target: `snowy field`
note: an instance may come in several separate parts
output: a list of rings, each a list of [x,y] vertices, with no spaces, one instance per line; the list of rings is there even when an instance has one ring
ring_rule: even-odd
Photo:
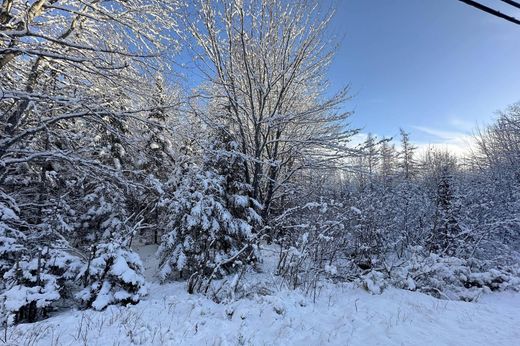
[[[125,307],[111,306],[102,312],[88,311],[70,311],[61,313],[41,322],[16,326],[7,331],[7,345],[237,345],[482,345],[520,345],[520,293],[501,293],[482,296],[478,303],[439,300],[423,294],[390,288],[386,289],[382,295],[372,295],[361,289],[350,286],[330,285],[322,288],[316,301],[297,292],[277,288],[276,279],[266,272],[249,277],[274,291],[272,295],[258,295],[228,304],[217,304],[207,298],[186,293],[184,283],[161,285],[152,282],[149,287],[150,294],[145,300],[134,306]],[[146,264],[149,279],[153,278],[153,247],[140,251]]]

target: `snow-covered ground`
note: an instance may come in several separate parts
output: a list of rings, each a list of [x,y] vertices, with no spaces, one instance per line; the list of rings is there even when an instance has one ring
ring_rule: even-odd
[[[501,293],[482,296],[478,303],[439,300],[423,294],[388,288],[380,295],[372,295],[361,289],[345,285],[329,285],[322,288],[316,301],[297,292],[277,288],[275,279],[266,272],[255,276],[276,293],[269,295],[258,295],[249,299],[242,299],[229,304],[218,304],[201,296],[186,294],[184,283],[161,285],[154,283],[150,284],[150,293],[147,299],[134,306],[125,307],[111,306],[102,312],[86,311],[71,311],[62,313],[42,322],[17,326],[7,330],[8,345],[218,345],[467,345],[520,345],[520,293]],[[147,247],[140,252],[145,261],[149,278],[153,277],[153,247]]]

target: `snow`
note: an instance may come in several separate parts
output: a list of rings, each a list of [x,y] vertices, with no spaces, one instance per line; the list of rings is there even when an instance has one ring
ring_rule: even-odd
[[[363,214],[362,213],[361,210],[357,208],[352,206],[350,209],[351,211],[359,215]]]
[[[1,204],[0,205],[0,221],[13,220],[17,220],[18,218],[15,212],[11,209],[6,207]]]
[[[102,286],[96,298],[92,303],[92,307],[97,310],[101,310],[111,303],[114,299],[113,298],[113,294],[111,291],[111,284],[105,281]]]
[[[233,195],[234,203],[237,206],[245,208],[246,207],[250,204],[250,198],[246,196],[240,195]]]
[[[360,289],[344,286],[332,286],[324,288],[316,302],[296,292],[282,290],[271,296],[258,296],[252,299],[242,299],[230,304],[217,304],[201,296],[187,294],[183,283],[164,285],[153,284],[150,298],[134,306],[125,307],[111,306],[102,312],[89,311],[64,313],[48,320],[30,325],[20,325],[7,330],[10,344],[24,344],[24,340],[30,337],[37,339],[36,345],[73,345],[84,340],[90,345],[124,344],[129,345],[233,345],[237,344],[332,345],[439,345],[516,345],[520,339],[520,294],[502,293],[484,297],[480,303],[470,303],[438,300],[427,295],[396,289],[387,289],[380,295],[371,295]]]
[[[50,282],[45,286],[26,287],[26,286],[17,285],[2,293],[6,300],[5,306],[8,311],[16,311],[30,302],[35,301],[37,307],[43,307],[49,305],[53,301],[58,300],[60,297],[54,286],[54,282]]]
[[[71,311],[60,313],[44,321],[10,327],[7,332],[7,345],[18,345],[32,342],[36,345],[112,345],[235,345],[239,344],[266,345],[497,345],[517,345],[520,338],[520,293],[503,292],[483,295],[476,303],[440,300],[424,294],[386,287],[380,296],[349,284],[327,284],[319,288],[316,299],[282,287],[278,278],[270,273],[275,259],[268,256],[268,249],[261,249],[266,259],[263,272],[247,275],[245,283],[249,288],[250,296],[225,304],[218,304],[203,296],[187,294],[184,281],[162,285],[156,282],[150,284],[149,296],[136,305],[123,306],[110,306],[104,311]],[[144,263],[146,280],[156,280],[156,246],[150,245],[138,249]]]
[[[141,282],[141,278],[137,275],[135,271],[129,267],[127,262],[125,258],[119,256],[115,258],[115,261],[111,268],[111,271],[114,276],[119,277],[125,282],[128,283],[137,284]],[[136,258],[133,262],[140,263],[140,259]]]

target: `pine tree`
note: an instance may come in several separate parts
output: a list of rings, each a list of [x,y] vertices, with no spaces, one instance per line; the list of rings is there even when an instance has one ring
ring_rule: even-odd
[[[412,145],[409,138],[409,134],[402,129],[400,129],[401,141],[401,153],[400,151],[401,160],[400,165],[401,171],[405,179],[410,179],[415,176],[416,171],[414,156],[416,147]]]
[[[92,248],[91,257],[82,269],[78,276],[85,283],[85,288],[76,295],[84,303],[86,307],[91,307],[96,310],[104,310],[108,305],[115,304],[135,304],[139,302],[141,298],[147,294],[147,290],[143,274],[144,268],[139,256],[128,247],[128,241],[116,236],[115,238],[109,239],[105,242],[95,244]]]
[[[460,255],[466,240],[465,241],[461,238],[464,232],[464,226],[459,219],[460,206],[456,194],[454,183],[454,175],[453,168],[449,162],[443,162],[438,173],[436,197],[436,213],[431,236],[429,240],[429,245],[430,251],[451,256]]]
[[[381,143],[380,152],[381,161],[380,168],[380,173],[382,181],[385,187],[389,187],[392,181],[395,177],[396,165],[395,161],[396,157],[395,149],[394,145],[390,145],[386,139]]]
[[[209,143],[202,167],[193,164],[186,173],[173,197],[170,207],[173,218],[169,223],[170,231],[164,235],[158,253],[160,257],[160,276],[162,280],[185,278],[190,278],[188,291],[202,290],[207,291],[210,282],[214,279],[233,273],[256,260],[254,241],[255,237],[255,226],[261,223],[261,219],[257,211],[259,207],[258,203],[250,197],[251,187],[239,180],[242,164],[240,156],[236,152],[236,143],[226,136],[220,136]]]

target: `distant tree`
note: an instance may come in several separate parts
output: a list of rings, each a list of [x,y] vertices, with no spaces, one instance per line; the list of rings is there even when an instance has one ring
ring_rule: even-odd
[[[460,199],[459,192],[456,185],[457,163],[456,158],[448,153],[434,150],[431,150],[427,153],[424,164],[427,169],[425,179],[429,181],[430,190],[432,198],[435,202],[435,214],[433,220],[432,229],[428,244],[431,251],[452,256],[462,254],[465,239],[462,238],[469,235],[465,233],[465,227],[460,217]]]
[[[393,178],[395,178],[397,165],[396,158],[397,158],[397,154],[395,150],[395,146],[388,143],[385,139],[380,146],[380,158],[381,156],[380,170],[379,174],[381,175],[382,181],[385,186],[389,186]]]
[[[402,129],[400,129],[401,141],[401,149],[400,154],[401,160],[399,165],[403,174],[405,179],[409,179],[413,177],[415,173],[415,164],[414,155],[416,148],[410,141],[409,134]]]

